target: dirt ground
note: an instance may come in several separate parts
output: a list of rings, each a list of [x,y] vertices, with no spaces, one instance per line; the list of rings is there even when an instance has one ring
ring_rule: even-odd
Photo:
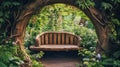
[[[79,56],[77,55],[77,51],[73,51],[65,52],[66,51],[58,52],[52,52],[48,51],[50,52],[45,52],[45,53],[44,57],[39,60],[43,63],[44,67],[78,67],[78,65],[79,65],[81,60]]]

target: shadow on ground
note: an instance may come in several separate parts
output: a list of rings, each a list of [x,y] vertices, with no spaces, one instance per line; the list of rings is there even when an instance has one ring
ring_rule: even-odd
[[[43,63],[44,67],[77,67],[80,63],[81,59],[79,55],[78,57],[78,52],[76,51],[64,51],[56,52],[50,51],[46,51],[44,56],[42,56],[44,57],[39,60]]]

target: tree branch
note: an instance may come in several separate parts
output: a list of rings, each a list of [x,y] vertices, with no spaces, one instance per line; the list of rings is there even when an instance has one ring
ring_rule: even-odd
[[[84,4],[91,14],[96,21],[103,26],[106,24],[102,23],[103,22],[99,20],[103,20],[102,18],[103,17],[99,15],[96,11],[97,10],[91,10],[94,9],[88,6],[87,5],[85,1],[86,0],[83,0]],[[97,16],[98,16],[98,17],[97,18]],[[100,18],[101,19],[99,19],[99,18]]]

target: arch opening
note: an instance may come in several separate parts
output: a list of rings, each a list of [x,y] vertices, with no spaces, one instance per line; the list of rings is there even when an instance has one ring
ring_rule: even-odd
[[[41,2],[41,0],[36,0],[36,1],[30,4],[28,4],[26,8],[24,8],[26,9],[22,11],[20,16],[19,18],[20,20],[15,23],[17,23],[15,29],[16,30],[13,30],[15,35],[18,34],[17,38],[16,36],[15,38],[15,42],[16,40],[17,44],[19,44],[21,49],[25,49],[23,47],[23,41],[24,35],[26,28],[26,27],[28,24],[28,22],[32,16],[32,15],[38,11],[38,9],[43,9],[41,8],[47,5],[58,3],[62,3],[72,5],[80,9],[79,7],[80,6],[75,4],[75,0],[48,0],[47,2],[45,1]],[[100,22],[105,19],[102,17],[101,19],[101,16],[104,16],[100,14],[101,13],[94,8],[87,9],[87,8],[83,10],[84,13],[85,11],[85,13],[91,20],[95,28],[98,38],[99,41],[98,42],[99,45],[98,45],[100,48],[100,53],[102,49],[102,51],[107,51],[109,49],[108,46],[108,27],[106,26],[101,25],[98,21],[99,20]],[[98,15],[99,17],[97,17]],[[91,12],[92,11],[94,12]],[[99,53],[99,50],[98,51]]]
[[[39,11],[41,12],[36,15],[34,15],[30,21],[30,23],[28,25],[26,35],[27,33],[27,36],[25,40],[28,40],[26,43],[32,45],[35,43],[30,40],[34,41],[33,39],[40,33],[47,31],[62,31],[60,32],[65,31],[70,32],[82,37],[83,39],[82,45],[81,46],[87,47],[89,49],[91,47],[95,48],[97,43],[97,38],[94,27],[92,24],[92,23],[88,17],[80,10],[77,8],[73,6],[59,3],[60,4],[55,4],[44,7],[42,10]],[[29,41],[31,42],[27,43]]]

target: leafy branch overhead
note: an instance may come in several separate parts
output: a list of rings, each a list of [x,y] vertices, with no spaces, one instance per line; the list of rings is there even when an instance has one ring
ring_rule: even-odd
[[[78,4],[80,8],[85,9],[90,7],[94,7],[95,5],[94,1],[92,0],[77,0],[76,3],[77,4]]]

